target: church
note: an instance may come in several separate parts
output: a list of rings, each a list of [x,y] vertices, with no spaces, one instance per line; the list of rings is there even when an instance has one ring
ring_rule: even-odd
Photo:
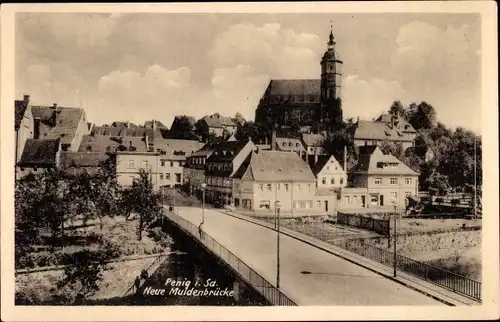
[[[321,79],[272,79],[262,97],[256,110],[255,123],[279,128],[290,126],[308,127],[314,132],[329,131],[335,123],[342,120],[341,94],[342,80],[342,62],[335,48],[336,43],[331,29],[329,37],[328,47],[321,60]]]

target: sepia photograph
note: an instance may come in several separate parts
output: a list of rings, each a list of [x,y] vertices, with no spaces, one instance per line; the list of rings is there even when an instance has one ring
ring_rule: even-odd
[[[2,7],[2,95],[2,146],[2,232],[12,236],[12,240],[2,239],[2,279],[12,279],[12,293],[1,292],[16,307],[39,308],[59,306],[116,310],[120,307],[248,307],[389,307],[480,308],[496,300],[484,290],[487,283],[498,294],[498,277],[484,276],[485,260],[497,258],[490,266],[498,275],[498,230],[493,245],[485,245],[484,229],[498,223],[498,208],[483,212],[483,197],[496,204],[499,200],[483,187],[487,154],[493,152],[485,136],[498,148],[497,127],[498,106],[483,96],[487,84],[496,93],[496,84],[485,83],[485,10],[397,11],[296,10],[254,11],[193,10],[186,4],[159,11],[152,5],[143,10],[109,10],[105,5],[93,5],[91,10],[53,10],[32,10],[19,4],[10,14],[12,42],[7,41]],[[10,262],[3,254],[10,241]],[[4,264],[13,266],[12,275],[5,273]],[[487,134],[484,120],[489,118],[491,132]],[[484,247],[494,247],[492,258]]]

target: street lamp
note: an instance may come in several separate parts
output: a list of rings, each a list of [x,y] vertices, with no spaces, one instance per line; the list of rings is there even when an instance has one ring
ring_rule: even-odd
[[[203,183],[201,184],[202,192],[202,220],[201,224],[205,223],[204,222],[204,217],[205,219],[204,215],[205,201],[205,189],[207,185],[205,184],[207,183]]]
[[[394,207],[394,213],[393,215],[394,221],[393,244],[393,276],[396,277],[397,257],[396,252],[397,238],[397,234],[396,232],[397,228],[396,224],[397,225],[397,201],[395,200],[393,201]]]
[[[279,249],[280,243],[280,226],[279,217],[281,204],[279,200],[275,201],[275,210],[277,221],[277,289],[279,289],[280,281],[280,247]]]

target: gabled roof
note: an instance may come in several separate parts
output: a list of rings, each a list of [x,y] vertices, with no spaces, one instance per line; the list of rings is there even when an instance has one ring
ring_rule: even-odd
[[[161,138],[157,138],[154,143],[154,147],[157,152],[161,150],[166,153],[161,155],[161,158],[166,158],[174,160],[185,160],[189,156],[203,147],[203,143],[195,140],[166,139]]]
[[[81,143],[78,152],[92,152],[105,153],[109,147],[110,150],[114,151],[118,146],[122,145],[127,148],[129,148],[130,144],[135,148],[137,152],[146,152],[147,150],[146,144],[144,138],[140,137],[127,137],[119,138],[111,136],[105,135],[83,135]]]
[[[349,173],[362,173],[372,175],[380,174],[381,175],[418,175],[418,173],[414,171],[402,162],[392,155],[388,154],[384,154],[378,146],[368,146],[364,147],[360,147],[359,159],[356,165],[350,169]],[[386,163],[388,165],[395,165],[385,167]]]
[[[15,128],[18,128],[20,125],[23,119],[29,103],[23,100],[15,100]]]
[[[214,149],[214,145],[210,143],[206,143],[202,148],[196,151],[188,157],[207,157],[207,158],[213,153]]]
[[[318,160],[319,161],[315,162],[314,158],[309,158],[309,165],[314,175],[317,176],[317,175],[325,166],[328,162],[333,156],[325,155],[318,155]]]
[[[319,134],[308,134],[304,133],[303,135],[302,133],[302,139],[306,147],[321,147],[323,142],[325,139],[325,137],[323,135]]]
[[[290,138],[276,138],[276,148],[282,151],[291,151],[296,152],[304,150],[304,146],[301,140],[300,139]]]
[[[416,133],[416,131],[411,124],[408,123],[403,117],[398,115],[396,118],[398,124],[398,128],[399,130],[409,132]],[[380,122],[388,124],[391,124],[393,116],[393,115],[386,113],[381,115],[374,121],[376,122]]]
[[[213,145],[213,153],[208,157],[207,162],[231,162],[238,154],[251,140],[242,140],[238,141],[225,141],[217,143]]]
[[[264,150],[257,152],[252,152],[249,157],[236,172],[235,177],[238,173],[238,178],[242,178],[247,171],[251,171],[251,180],[269,182],[292,181],[315,181],[315,177],[308,165],[296,153],[292,152],[278,151]]]
[[[71,144],[76,134],[77,129],[81,119],[83,118],[85,113],[82,108],[56,107],[56,108],[48,106],[32,106],[32,113],[34,118],[40,118],[41,122],[40,131],[40,139],[60,139],[62,144]],[[53,123],[53,116],[56,116],[55,123]]]
[[[305,99],[303,103],[317,103],[320,101],[321,79],[274,79],[270,81],[270,82],[266,91],[266,95],[271,96],[279,96],[283,97],[292,96],[307,96],[313,98],[313,100]]]
[[[238,125],[231,119],[232,118],[221,116],[220,114],[216,113],[214,114],[205,116],[201,119],[207,124],[208,127],[214,127],[218,128],[226,126],[232,126],[234,127]]]
[[[60,152],[60,165],[63,167],[98,167],[107,159],[107,155],[105,153],[93,152]]]
[[[382,141],[386,140],[391,141],[413,141],[413,137],[407,133],[406,133],[395,128],[391,128],[390,125],[382,122],[360,120],[354,124],[352,129],[354,137],[354,139],[367,140],[377,140]]]
[[[36,166],[39,167],[53,167],[57,165],[57,152],[59,151],[60,141],[59,139],[27,139],[19,163],[18,161],[18,166],[23,167],[23,166],[28,167]]]

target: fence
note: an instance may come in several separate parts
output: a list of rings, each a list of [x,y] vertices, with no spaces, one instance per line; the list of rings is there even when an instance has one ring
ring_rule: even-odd
[[[153,272],[154,273],[167,257],[169,255],[165,254],[160,254],[146,270],[148,274],[148,276],[151,276]],[[138,288],[135,283],[125,292],[124,297],[132,295],[136,293],[138,289],[140,289],[146,281],[142,278]]]
[[[390,224],[389,219],[385,219],[373,218],[366,216],[351,214],[349,214],[338,212],[337,217],[337,223],[339,224],[370,230],[378,233],[384,235],[389,235],[390,229]]]
[[[454,273],[425,263],[419,262],[401,255],[396,255],[396,268],[407,273],[458,293],[472,298],[481,302],[481,283],[463,276]],[[373,245],[367,244],[362,241],[353,239],[334,240],[335,245],[363,256],[374,260],[380,263],[390,266],[394,266],[394,253]]]
[[[203,232],[200,232],[196,226],[190,222],[168,211],[167,216],[175,225],[193,237],[198,241],[208,250],[218,257],[222,263],[232,270],[238,277],[245,281],[251,286],[272,304],[279,306],[294,306],[298,305],[295,303],[274,286],[265,279],[244,262],[210,236]]]

